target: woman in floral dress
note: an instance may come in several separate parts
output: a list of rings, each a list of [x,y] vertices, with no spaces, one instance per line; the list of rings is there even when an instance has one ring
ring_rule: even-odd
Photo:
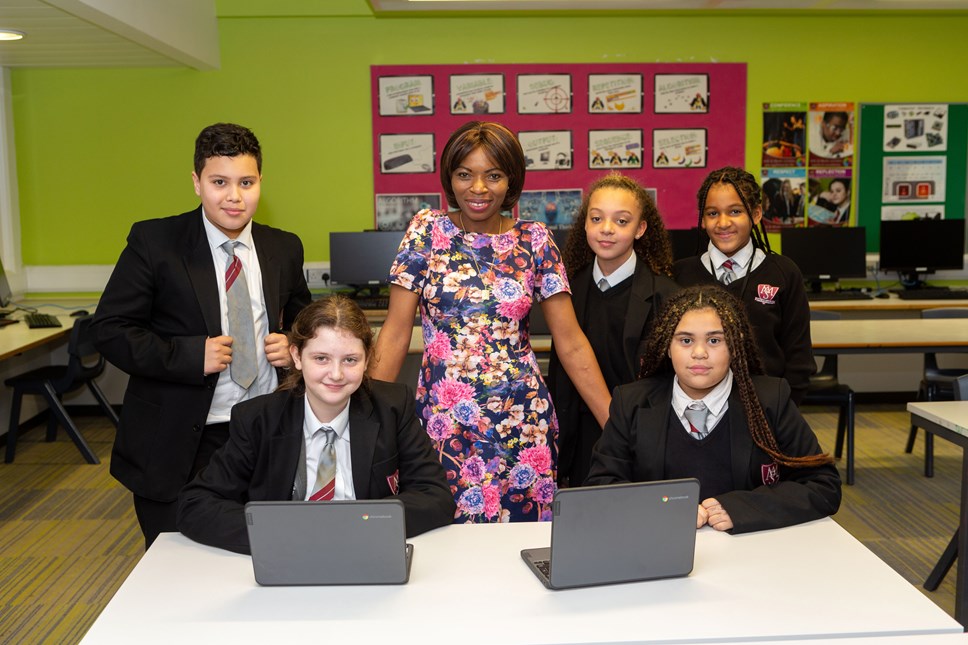
[[[600,423],[606,422],[610,398],[592,350],[577,324],[560,254],[543,223],[511,220],[500,213],[514,207],[523,187],[525,170],[523,151],[513,133],[497,123],[469,122],[452,135],[441,156],[441,180],[451,212],[423,210],[412,219],[390,274],[390,303],[387,319],[379,335],[370,371],[374,379],[395,380],[409,347],[414,313],[419,305],[425,349],[417,387],[417,407],[444,466],[457,504],[456,523],[551,520],[550,505],[555,488],[557,420],[528,338],[528,316],[533,303],[540,303],[563,365]]]

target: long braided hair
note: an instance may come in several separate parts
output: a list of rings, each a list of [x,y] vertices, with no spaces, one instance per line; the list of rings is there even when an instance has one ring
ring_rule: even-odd
[[[718,315],[722,323],[734,381],[737,386],[751,436],[755,444],[780,464],[790,467],[812,467],[832,463],[832,459],[828,454],[794,457],[784,454],[778,446],[774,432],[770,427],[756,394],[751,375],[764,373],[762,364],[751,328],[742,303],[718,285],[703,285],[683,289],[667,300],[655,323],[642,363],[640,378],[673,372],[669,351],[675,332],[683,316],[690,311],[711,309]]]
[[[601,177],[592,184],[584,196],[581,206],[570,229],[565,248],[562,252],[567,274],[570,279],[574,279],[575,274],[594,260],[595,255],[587,241],[585,226],[591,197],[599,189],[613,188],[627,191],[632,194],[641,212],[641,217],[647,224],[646,232],[633,243],[633,248],[638,257],[657,275],[671,276],[671,270],[673,258],[671,245],[665,226],[652,197],[636,180],[614,171]]]
[[[707,175],[697,194],[698,210],[698,226],[702,231],[707,197],[711,187],[718,185],[727,185],[733,187],[744,206],[748,215],[751,219],[756,211],[762,204],[761,189],[754,176],[743,168],[728,166],[713,171]],[[752,225],[752,236],[754,247],[761,249],[766,253],[772,252],[762,219],[759,225]],[[702,254],[706,249],[700,247],[704,238],[701,234],[697,241],[697,255]]]

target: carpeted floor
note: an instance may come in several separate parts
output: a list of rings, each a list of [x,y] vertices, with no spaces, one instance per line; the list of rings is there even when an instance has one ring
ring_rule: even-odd
[[[44,428],[31,429],[19,440],[15,464],[0,464],[0,643],[78,643],[143,553],[143,541],[132,509],[130,494],[109,476],[108,463],[114,430],[104,418],[79,416],[76,421],[103,464],[88,466],[63,432],[56,443],[44,443]],[[859,406],[856,433],[856,486],[844,488],[844,502],[836,520],[909,581],[920,587],[957,526],[961,451],[942,440],[936,441],[936,476],[930,480],[922,476],[923,444],[920,440],[913,456],[902,453],[910,418],[901,405]],[[834,409],[804,408],[825,449],[832,451],[836,417]],[[925,594],[951,615],[954,607],[954,571],[936,592]],[[817,575],[823,575],[824,553],[816,553]]]

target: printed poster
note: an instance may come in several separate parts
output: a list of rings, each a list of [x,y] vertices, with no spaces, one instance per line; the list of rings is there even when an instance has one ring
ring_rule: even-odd
[[[906,152],[914,150],[924,150],[942,152],[947,150],[948,128],[948,104],[922,104],[920,105],[885,105],[884,110],[884,152]]]
[[[524,151],[527,170],[571,170],[573,162],[572,137],[571,131],[523,131],[518,133],[518,137]]]
[[[778,167],[788,168],[805,166],[806,158],[805,147],[806,137],[807,103],[763,103],[763,145],[762,164],[763,168]]]
[[[589,138],[589,169],[605,168],[621,169],[628,168],[642,168],[642,130],[590,130],[588,134]]]
[[[881,206],[881,220],[887,220],[931,219],[945,219],[945,204],[939,204],[925,205],[912,204],[901,206]]]
[[[823,166],[849,167],[853,165],[854,103],[811,103],[808,117],[809,129],[808,137],[809,153],[808,165],[812,167]]]
[[[429,75],[422,76],[381,76],[378,80],[379,102],[379,115],[384,116],[428,116],[433,115],[433,77]]]
[[[450,98],[451,114],[501,114],[505,112],[504,99],[505,95],[503,74],[450,75]]]
[[[888,203],[905,202],[944,202],[946,190],[946,156],[919,156],[917,157],[886,157],[883,161],[883,177],[882,202]]]
[[[845,226],[850,224],[852,195],[852,170],[845,168],[811,168],[808,175],[809,204],[807,210],[807,220],[809,225],[822,225]]]
[[[709,80],[707,74],[656,74],[654,82],[655,88],[654,112],[658,114],[693,113],[707,113],[709,109]]]
[[[805,220],[805,211],[809,196],[808,192],[807,173],[805,168],[767,168],[762,170],[762,205],[764,226],[768,232],[776,232],[783,228],[802,226]]]
[[[641,74],[589,74],[588,79],[588,107],[589,113],[641,113],[643,109],[642,94],[642,88],[643,82]]]
[[[517,76],[517,96],[518,114],[549,114],[570,113],[572,103],[571,76],[567,74],[522,74]]]
[[[404,231],[415,214],[423,209],[432,209],[439,210],[441,206],[441,196],[438,192],[428,194],[377,194],[375,203],[376,213],[376,229],[383,231]]]
[[[382,173],[389,174],[431,173],[435,171],[434,135],[429,133],[423,134],[388,134],[380,135],[380,168]]]
[[[653,133],[653,168],[700,168],[706,166],[706,129],[655,129]]]
[[[570,228],[580,208],[582,200],[582,189],[559,189],[550,190],[523,191],[518,203],[519,215],[520,219],[542,222],[551,228]]]

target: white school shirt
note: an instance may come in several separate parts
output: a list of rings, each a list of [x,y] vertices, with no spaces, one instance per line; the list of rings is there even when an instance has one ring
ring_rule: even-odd
[[[593,267],[592,271],[594,284],[598,286],[601,280],[605,279],[608,286],[607,288],[611,288],[619,284],[629,277],[633,275],[636,267],[637,257],[636,253],[633,251],[628,259],[619,267],[609,275],[605,276],[598,264],[598,257],[593,262]]]
[[[758,267],[764,260],[766,256],[763,250],[754,247],[752,237],[744,247],[739,250],[730,258],[723,253],[710,241],[706,252],[701,257],[702,264],[709,271],[712,264],[714,278],[720,282],[725,271],[721,264],[729,258],[734,261],[733,270],[737,280],[743,277],[749,272]]]
[[[710,434],[726,413],[728,409],[728,398],[732,388],[733,375],[730,369],[722,380],[701,400],[706,406],[708,413],[706,420],[706,427]],[[684,412],[690,403],[696,401],[687,395],[679,384],[678,376],[674,376],[672,406],[680,421],[687,433],[692,434],[689,422],[684,416]]]
[[[337,461],[335,488],[333,500],[356,500],[352,471],[349,420],[349,401],[344,408],[330,423],[321,423],[313,412],[307,395],[304,399],[304,423],[303,428],[306,456],[307,489],[305,495],[307,502],[313,491],[320,454],[325,444],[325,434],[316,432],[323,425],[331,427],[336,433],[335,444]]]

